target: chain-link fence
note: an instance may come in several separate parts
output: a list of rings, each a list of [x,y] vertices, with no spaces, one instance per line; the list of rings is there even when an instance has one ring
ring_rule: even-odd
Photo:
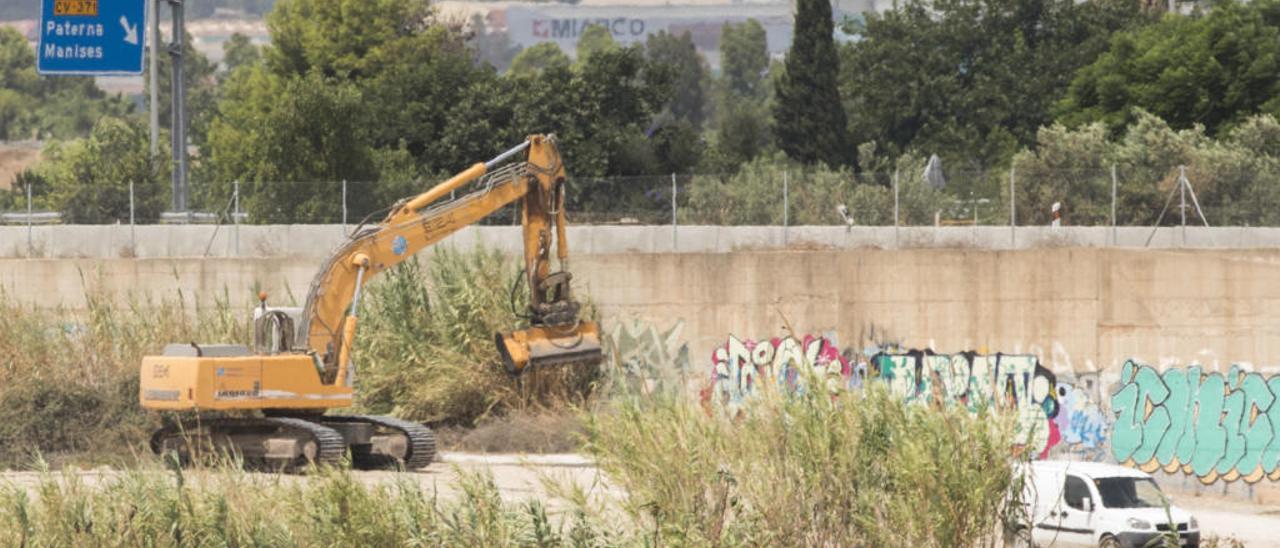
[[[1280,182],[1250,180],[1248,173],[1228,174],[1178,167],[1152,175],[1152,170],[1118,166],[1097,169],[1053,170],[955,171],[938,176],[919,171],[855,173],[818,169],[784,168],[751,168],[732,174],[674,174],[596,178],[574,177],[568,181],[567,207],[574,224],[668,225],[875,226],[1175,226],[1180,224],[1218,226],[1280,226]],[[298,182],[229,182],[192,184],[193,211],[144,214],[134,209],[135,195],[106,201],[118,205],[97,222],[149,224],[162,223],[336,224],[349,225],[379,221],[398,199],[426,190],[428,183],[348,181]],[[39,197],[14,195],[0,221],[9,224],[85,223],[64,211],[51,211]],[[514,203],[491,213],[481,224],[518,224],[520,215]],[[450,198],[463,196],[465,187]]]

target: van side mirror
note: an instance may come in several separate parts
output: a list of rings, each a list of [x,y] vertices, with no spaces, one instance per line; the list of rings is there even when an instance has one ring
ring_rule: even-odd
[[[1093,510],[1093,506],[1091,498],[1084,498],[1082,501],[1083,511],[1090,514]]]

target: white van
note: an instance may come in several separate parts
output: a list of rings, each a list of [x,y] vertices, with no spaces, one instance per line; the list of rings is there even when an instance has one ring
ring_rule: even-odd
[[[1199,547],[1200,533],[1197,520],[1186,511],[1174,506],[1169,498],[1163,494],[1150,475],[1133,468],[1103,463],[1055,461],[1037,461],[1030,463],[1023,494],[1028,523],[1015,535],[1022,545],[1029,541],[1035,546],[1095,546],[1109,548],[1153,546],[1160,545],[1160,536],[1176,529],[1180,546]]]

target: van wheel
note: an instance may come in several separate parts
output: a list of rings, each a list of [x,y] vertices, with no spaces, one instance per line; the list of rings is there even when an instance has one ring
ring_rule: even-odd
[[[1099,548],[1122,548],[1119,542],[1113,535],[1106,535],[1099,541]]]

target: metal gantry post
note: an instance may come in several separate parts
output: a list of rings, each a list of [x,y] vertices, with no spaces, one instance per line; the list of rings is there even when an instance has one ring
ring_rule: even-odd
[[[148,11],[150,19],[151,35],[149,67],[150,71],[150,110],[149,114],[150,122],[150,154],[154,159],[159,153],[159,126],[158,81],[160,42],[159,3],[163,0],[148,0]]]
[[[342,181],[341,193],[342,201],[342,229],[344,234],[346,234],[348,221],[347,191],[347,182],[344,178]]]
[[[187,211],[187,178],[185,88],[184,82],[183,57],[185,42],[183,7],[183,0],[168,0],[171,10],[173,40],[170,45],[169,52],[172,59],[171,84],[172,92],[172,102],[171,123],[173,158],[175,169],[173,175],[173,211],[182,212]]]

